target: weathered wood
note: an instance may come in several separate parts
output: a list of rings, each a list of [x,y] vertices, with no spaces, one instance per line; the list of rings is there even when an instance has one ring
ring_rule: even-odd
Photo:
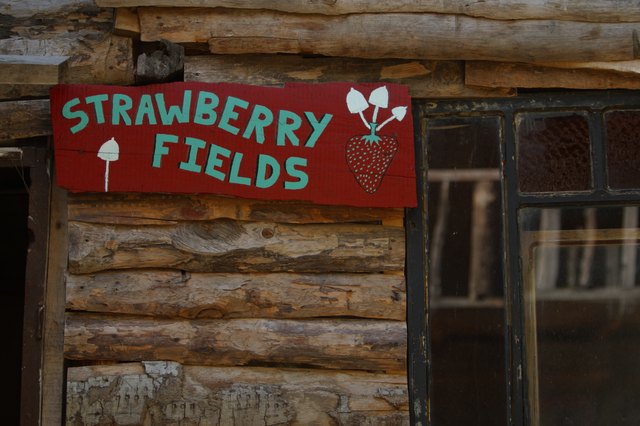
[[[508,89],[490,89],[471,87],[464,85],[464,63],[457,61],[398,60],[395,59],[373,60],[350,58],[309,58],[296,55],[203,55],[185,57],[184,76],[185,81],[228,82],[261,85],[279,86],[289,82],[320,82],[343,81],[361,82],[382,81],[408,85],[411,96],[415,98],[492,97],[501,97],[515,95],[515,91]]]
[[[133,51],[131,39],[112,35],[113,17],[113,10],[97,8],[90,0],[46,2],[36,2],[30,1],[25,4],[11,0],[6,9],[6,14],[2,15],[2,31],[0,31],[0,54],[9,55],[52,56],[66,56],[70,57],[67,81],[75,83],[94,83],[129,84],[133,82]],[[28,5],[33,7],[29,12]]]
[[[105,7],[148,6],[184,7],[219,7],[253,9],[265,9],[296,13],[312,13],[334,15],[340,14],[417,12],[422,13],[427,12],[447,14],[462,14],[472,16],[506,20],[523,19],[546,19],[613,22],[640,22],[640,9],[636,0],[618,0],[614,1],[600,0],[523,0],[506,2],[502,0],[469,1],[459,0],[388,0],[383,2],[371,0],[305,1],[241,0],[96,0],[96,4]]]
[[[240,222],[222,219],[208,222],[187,222],[172,226],[152,226],[140,227],[99,225],[77,222],[69,222],[69,270],[73,273],[88,273],[110,269],[151,268],[172,268],[195,272],[265,272],[270,271],[319,272],[378,272],[388,270],[402,270],[404,265],[404,232],[403,228],[374,225],[340,224],[336,225],[288,225],[269,222]]]
[[[636,59],[638,39],[638,23],[611,23],[607,24],[544,20],[502,21],[456,15],[401,13],[344,15],[337,17],[319,15],[297,15],[278,12],[224,9],[176,8],[143,8],[138,9],[141,26],[141,40],[148,41],[164,39],[175,42],[208,42],[212,53],[300,53],[363,58],[397,58],[452,59],[508,61],[611,61]]]
[[[132,8],[119,8],[115,10],[114,34],[135,38],[139,38],[140,34],[140,24],[136,9]]]
[[[64,56],[46,56],[0,55],[0,84],[33,85],[31,84],[44,85],[54,85],[62,82],[67,71],[68,67],[68,58]]]
[[[374,274],[191,274],[174,271],[137,271],[109,272],[90,275],[68,275],[66,281],[67,306],[68,310],[142,315],[162,317],[207,318],[300,318],[342,316],[404,320],[406,316],[405,305],[405,284],[403,275]]]
[[[48,97],[51,86],[47,84],[43,85],[26,85],[4,84],[0,84],[0,100],[18,100],[24,98],[43,98]]]
[[[116,366],[91,366],[70,368],[68,372],[66,425],[104,424],[205,425],[255,425],[260,424],[323,425],[408,425],[408,394],[405,374],[387,375],[359,372],[340,372],[294,369],[232,368],[184,366],[171,362],[122,363]]]
[[[51,135],[50,111],[48,98],[41,100],[26,100],[18,101],[0,102],[0,140],[5,140],[25,138],[48,135]]]
[[[172,225],[180,221],[204,221],[223,218],[247,221],[270,221],[282,223],[317,223],[401,221],[405,215],[402,209],[370,208],[360,208],[344,206],[315,205],[301,202],[271,201],[263,201],[206,195],[131,194],[72,194],[69,198],[69,220],[88,222],[133,225]]]
[[[136,75],[136,84],[150,84],[182,80],[182,76],[184,67],[184,47],[178,44],[168,42],[163,40],[162,43],[157,43],[157,48],[150,52],[144,52],[139,55],[137,60]]]
[[[0,147],[0,161],[20,162],[23,156],[23,152],[21,148],[17,147]]]
[[[577,69],[588,69],[597,70],[612,71],[627,74],[640,74],[640,60],[632,60],[630,61],[595,62],[548,62],[536,63],[535,65],[554,68]]]
[[[228,320],[176,320],[144,317],[103,315],[78,313],[67,313],[65,331],[65,355],[67,359],[87,361],[92,360],[124,361],[167,360],[193,365],[237,366],[244,365],[274,365],[309,366],[332,369],[345,369],[387,371],[403,371],[406,366],[406,325],[404,321],[368,320],[361,319],[341,320],[236,319]]]
[[[465,80],[467,85],[491,87],[550,88],[589,89],[640,89],[640,75],[613,70],[591,69],[578,68],[574,69],[519,63],[507,63],[476,61],[466,62]]]
[[[42,382],[42,405],[41,424],[45,425],[54,424],[59,424],[63,416],[62,404],[64,399],[64,328],[65,288],[64,281],[67,259],[67,238],[66,225],[67,221],[66,192],[52,184],[51,193],[51,209],[49,231],[49,243],[47,261],[47,275],[45,299],[44,336]]]

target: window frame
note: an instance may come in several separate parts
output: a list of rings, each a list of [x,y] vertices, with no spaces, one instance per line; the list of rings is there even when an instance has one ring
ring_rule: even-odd
[[[606,184],[607,166],[605,112],[615,109],[640,109],[640,91],[598,91],[594,92],[561,92],[546,94],[525,94],[511,98],[467,100],[413,100],[418,207],[406,210],[407,258],[407,298],[409,387],[412,425],[431,425],[429,413],[430,373],[430,329],[427,278],[428,266],[426,248],[428,243],[427,228],[428,207],[427,192],[426,136],[428,119],[467,116],[498,116],[502,122],[501,146],[502,162],[501,174],[504,242],[505,346],[507,399],[506,404],[508,425],[529,425],[532,420],[529,401],[528,367],[526,355],[523,274],[520,258],[520,239],[517,216],[519,209],[529,207],[560,207],[618,205],[640,202],[640,189],[609,189]],[[516,118],[519,113],[564,113],[573,111],[583,112],[588,118],[593,191],[534,193],[520,193],[518,189],[516,133]]]

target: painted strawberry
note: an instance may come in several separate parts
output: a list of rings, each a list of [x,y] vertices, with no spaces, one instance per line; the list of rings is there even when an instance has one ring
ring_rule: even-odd
[[[371,194],[375,193],[380,186],[389,166],[399,147],[398,141],[392,136],[376,134],[381,128],[394,119],[401,121],[406,114],[406,107],[402,106],[393,108],[391,117],[378,126],[376,122],[379,108],[388,108],[388,92],[385,86],[372,90],[368,102],[360,92],[352,88],[347,96],[347,105],[351,113],[358,113],[366,127],[370,130],[370,134],[354,136],[346,143],[346,160],[350,170],[361,188]],[[368,123],[364,117],[363,112],[368,108],[370,104],[375,106],[371,123]]]
[[[373,123],[371,135],[361,135],[352,137],[347,143],[346,148],[346,157],[347,163],[356,180],[362,189],[369,193],[375,193],[378,189],[394,156],[398,149],[398,142],[393,136],[378,136],[374,134],[375,128],[375,123]]]

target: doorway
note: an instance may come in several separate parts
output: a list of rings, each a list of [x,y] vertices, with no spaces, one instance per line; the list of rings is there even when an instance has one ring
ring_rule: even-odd
[[[4,330],[4,342],[0,357],[5,369],[5,396],[3,400],[3,420],[8,424],[37,425],[40,421],[43,339],[44,296],[49,222],[49,201],[50,181],[47,169],[47,149],[43,146],[26,146],[22,147],[0,147],[0,230],[2,237],[0,245],[0,320]]]

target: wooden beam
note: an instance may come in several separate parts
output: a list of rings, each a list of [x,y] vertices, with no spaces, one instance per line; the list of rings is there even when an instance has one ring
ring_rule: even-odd
[[[180,8],[143,8],[138,8],[142,41],[166,40],[183,43],[193,42],[197,43],[208,42],[212,53],[234,54],[249,53],[299,53],[346,57],[373,58],[494,60],[499,61],[612,61],[636,59],[638,40],[638,23],[591,23],[547,20],[501,21],[455,15],[404,13],[356,14],[333,17],[321,15],[299,15],[276,12],[247,10]]]
[[[140,35],[140,25],[136,8],[119,8],[115,10],[114,34],[138,39]]]
[[[65,324],[65,357],[72,360],[85,361],[100,360],[121,362],[151,360],[167,360],[193,365],[228,366],[253,365],[273,365],[308,366],[330,369],[342,369],[376,371],[404,371],[406,367],[406,325],[404,321],[364,320],[280,320],[258,319],[208,320],[184,320],[76,313],[67,313]]]
[[[21,148],[17,147],[0,147],[0,162],[4,163],[5,162],[20,162],[23,156],[23,152]]]
[[[309,203],[290,201],[266,201],[208,195],[154,194],[104,194],[81,193],[69,195],[69,219],[76,221],[111,224],[136,225],[175,225],[180,221],[206,221],[224,218],[245,221],[270,221],[282,223],[334,223],[395,221],[402,220],[404,216],[402,209],[372,208],[359,208],[347,206],[314,205]]]
[[[502,20],[537,19],[569,20],[599,22],[640,22],[640,9],[636,0],[617,0],[613,2],[605,0],[586,1],[582,0],[519,0],[506,2],[502,0],[469,1],[461,0],[389,0],[385,1],[367,0],[311,1],[236,0],[95,0],[99,6],[106,7],[155,6],[164,7],[215,7],[274,10],[293,13],[337,15],[346,14],[379,13],[425,13],[458,14]]]
[[[173,362],[122,363],[116,366],[100,365],[69,368],[68,373],[66,424],[114,423],[121,424],[144,424],[146,419],[152,418],[155,424],[247,425],[268,424],[382,424],[397,425],[409,423],[407,382],[404,374],[379,374],[350,371],[324,371],[315,369],[295,369],[183,366]]]
[[[31,100],[0,102],[0,140],[7,140],[49,135],[51,134],[50,112],[49,99]]]
[[[404,228],[375,225],[346,224],[326,225],[292,225],[270,222],[242,222],[222,219],[208,222],[185,222],[175,226],[112,226],[73,222],[69,222],[69,271],[73,273],[89,273],[110,269],[153,268],[172,268],[195,272],[269,272],[284,271],[307,272],[380,272],[390,270],[402,270],[404,266]]]
[[[65,273],[67,261],[68,240],[66,227],[67,221],[67,192],[52,184],[49,232],[49,239],[45,301],[43,365],[42,376],[42,424],[58,424],[63,414],[64,388],[64,327],[65,293]]]
[[[47,2],[9,0],[9,5],[4,9],[3,22],[4,35],[0,42],[0,55],[39,56],[69,56],[67,83],[84,83],[129,84],[133,83],[133,47],[131,38],[112,35],[113,19],[113,11],[108,9],[99,9],[89,0],[70,0]],[[0,93],[6,93],[9,89],[0,87]]]
[[[236,274],[230,273],[190,274],[178,271],[154,270],[136,270],[85,275],[69,274],[66,279],[67,310],[127,314],[159,317],[204,318],[304,318],[341,316],[401,320],[406,319],[404,275],[380,274]]]
[[[412,98],[445,98],[502,97],[515,95],[515,91],[508,89],[490,89],[465,86],[464,81],[464,64],[458,61],[400,60],[395,59],[373,60],[350,58],[311,58],[295,55],[206,55],[185,57],[184,72],[184,81],[229,82],[259,85],[280,86],[290,82],[304,82],[308,83],[338,81],[362,82],[383,81],[408,85]]]
[[[63,81],[68,68],[68,57],[64,56],[33,56],[11,55],[0,55],[0,84],[33,85],[31,84],[44,85],[54,85]]]
[[[520,63],[505,63],[478,61],[466,62],[465,80],[467,85],[487,87],[551,88],[586,89],[640,89],[640,75],[636,75],[612,70],[592,69],[571,69]]]

